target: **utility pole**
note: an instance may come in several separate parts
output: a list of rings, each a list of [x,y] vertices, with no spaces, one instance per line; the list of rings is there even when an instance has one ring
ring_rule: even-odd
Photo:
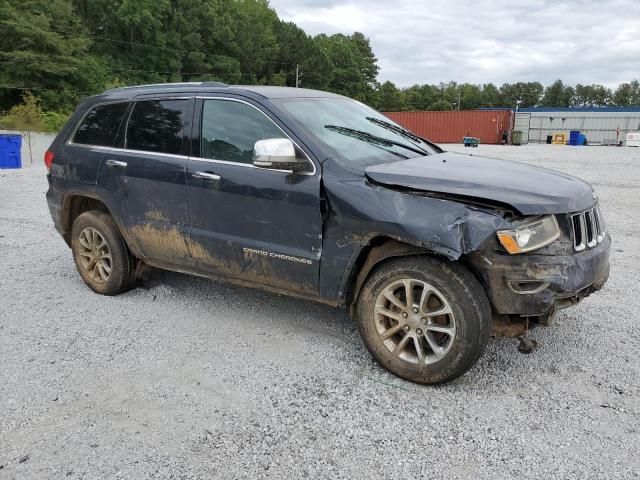
[[[458,89],[458,101],[457,108],[458,106],[457,110],[460,111],[461,95],[461,91],[462,90]]]
[[[298,88],[299,88],[299,64],[296,64],[296,74],[295,87]]]

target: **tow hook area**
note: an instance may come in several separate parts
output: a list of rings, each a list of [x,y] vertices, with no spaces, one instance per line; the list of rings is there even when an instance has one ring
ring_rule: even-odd
[[[531,354],[537,347],[537,341],[529,336],[530,329],[540,324],[544,324],[548,322],[551,315],[542,317],[539,316],[533,317],[510,315],[500,315],[494,314],[492,321],[492,335],[495,336],[516,338],[519,340],[518,351],[524,354]]]
[[[526,335],[529,329],[529,321],[528,317],[525,317],[513,315],[502,315],[493,313],[491,335],[497,337],[520,337]]]
[[[534,339],[527,336],[522,336],[518,337],[518,341],[519,339],[518,351],[523,354],[529,354],[533,352],[537,347],[537,341]]]

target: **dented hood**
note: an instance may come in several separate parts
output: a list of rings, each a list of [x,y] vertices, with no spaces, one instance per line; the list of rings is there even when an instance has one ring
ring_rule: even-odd
[[[551,170],[516,162],[449,152],[414,158],[391,163],[367,167],[364,174],[375,183],[390,187],[397,187],[440,194],[468,197],[496,202],[509,205],[524,215],[566,213],[588,209],[595,201],[592,187],[587,183],[575,177]]]

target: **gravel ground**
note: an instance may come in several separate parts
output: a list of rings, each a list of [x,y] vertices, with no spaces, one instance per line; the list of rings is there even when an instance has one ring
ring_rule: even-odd
[[[540,348],[530,356],[517,353],[515,340],[491,340],[485,355],[471,372],[452,384],[435,388],[412,385],[385,372],[373,362],[344,310],[167,272],[155,272],[140,288],[115,298],[98,296],[85,287],[75,270],[70,251],[52,227],[45,200],[46,180],[42,167],[0,173],[0,478],[164,478],[499,478],[575,479],[640,477],[640,361],[638,356],[640,299],[636,285],[640,272],[640,149],[593,147],[579,148],[539,145],[508,147],[482,145],[472,153],[522,160],[580,176],[596,185],[613,240],[611,278],[603,291],[571,309],[562,311],[555,326],[533,331]],[[470,152],[458,145],[448,149]]]

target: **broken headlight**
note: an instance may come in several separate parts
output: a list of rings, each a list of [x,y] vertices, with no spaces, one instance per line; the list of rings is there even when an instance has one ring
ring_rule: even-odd
[[[499,241],[510,254],[515,254],[527,252],[535,250],[545,246],[555,241],[560,235],[560,231],[555,215],[539,216],[519,221],[514,222],[514,228],[506,230],[499,230],[497,234]]]

